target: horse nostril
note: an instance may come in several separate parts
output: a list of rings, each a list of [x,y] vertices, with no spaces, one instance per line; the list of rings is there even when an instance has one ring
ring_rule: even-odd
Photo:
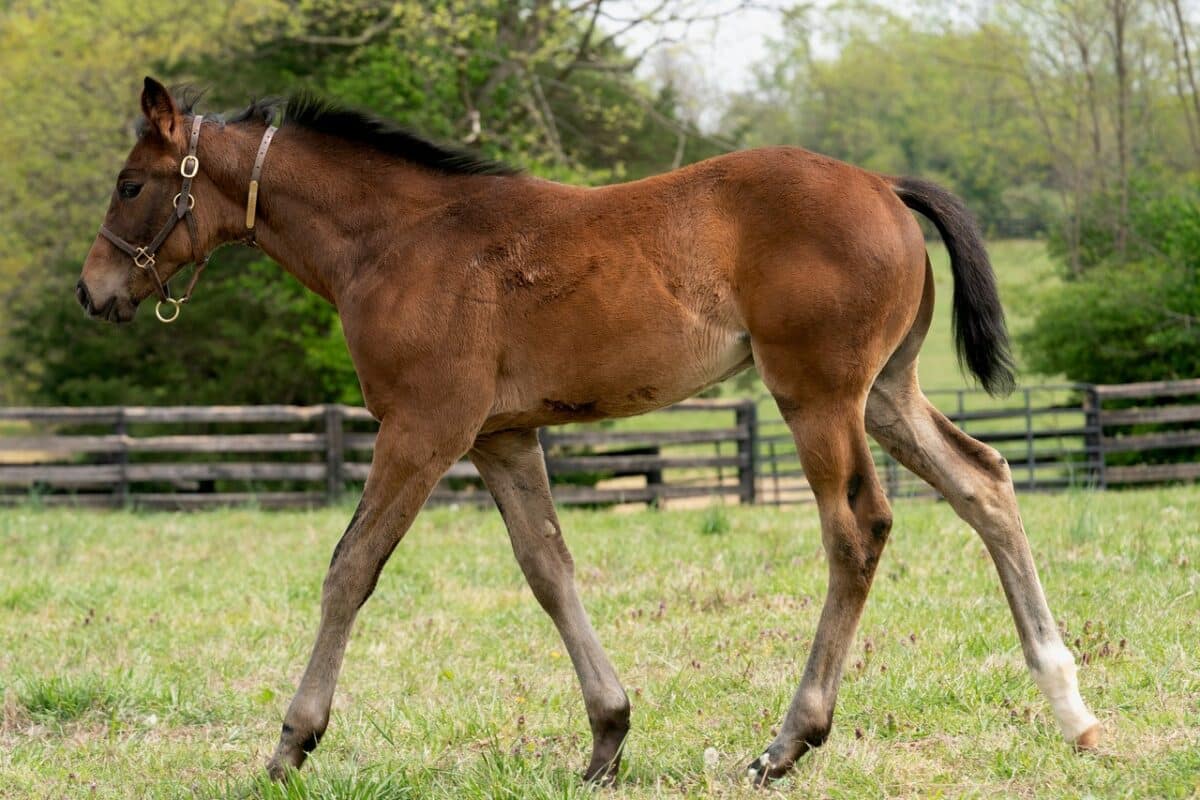
[[[75,294],[79,303],[86,311],[91,312],[93,307],[90,294],[83,280],[78,281],[75,290]]]

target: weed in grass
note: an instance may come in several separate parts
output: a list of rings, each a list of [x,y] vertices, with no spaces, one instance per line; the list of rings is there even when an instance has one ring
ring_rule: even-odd
[[[700,522],[700,533],[704,535],[717,535],[729,533],[730,528],[729,518],[724,505],[714,503],[705,510]]]
[[[51,588],[45,580],[36,579],[32,581],[16,583],[0,591],[0,610],[17,611],[26,613],[35,611],[40,605],[51,593]]]
[[[44,678],[31,677],[18,682],[17,697],[29,716],[35,720],[47,722],[66,722],[76,719],[93,710],[112,710],[119,701],[119,696],[105,680],[95,675],[87,675],[74,677],[56,675]]]

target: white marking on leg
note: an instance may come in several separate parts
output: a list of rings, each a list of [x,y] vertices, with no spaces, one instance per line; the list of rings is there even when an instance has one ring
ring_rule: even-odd
[[[769,751],[764,751],[755,762],[760,767],[757,773],[753,764],[747,769],[747,776],[753,780],[758,780],[760,776],[767,776],[771,767],[771,760]]]
[[[1066,739],[1072,743],[1098,722],[1083,702],[1078,689],[1075,660],[1062,643],[1040,645],[1037,652],[1038,667],[1030,669],[1034,680],[1048,700]]]

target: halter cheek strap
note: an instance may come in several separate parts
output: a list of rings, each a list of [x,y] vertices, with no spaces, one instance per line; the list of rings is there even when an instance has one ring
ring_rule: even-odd
[[[135,246],[102,224],[99,233],[120,250],[130,256],[137,268],[147,271],[152,276],[159,299],[155,309],[156,317],[165,324],[178,319],[182,305],[189,300],[200,275],[207,265],[211,251],[197,259],[199,238],[194,215],[195,199],[191,192],[192,183],[199,170],[200,164],[197,153],[203,115],[195,115],[193,120],[189,138],[188,154],[180,162],[181,191],[174,196],[173,211],[159,231],[146,246]],[[191,247],[191,262],[196,266],[183,296],[178,299],[171,298],[167,282],[162,280],[156,269],[156,255],[181,219],[186,221]],[[249,232],[244,243],[254,244],[254,228],[259,182],[267,150],[277,128],[269,125],[260,143],[252,173],[246,210],[246,226]],[[173,313],[163,314],[163,305],[173,307]]]

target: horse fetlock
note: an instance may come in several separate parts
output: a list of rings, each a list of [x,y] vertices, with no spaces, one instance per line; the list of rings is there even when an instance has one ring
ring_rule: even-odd
[[[584,774],[585,781],[603,784],[610,784],[616,779],[625,740],[630,729],[630,705],[625,692],[621,691],[610,696],[589,709],[589,721],[593,736],[593,751],[590,763]]]

